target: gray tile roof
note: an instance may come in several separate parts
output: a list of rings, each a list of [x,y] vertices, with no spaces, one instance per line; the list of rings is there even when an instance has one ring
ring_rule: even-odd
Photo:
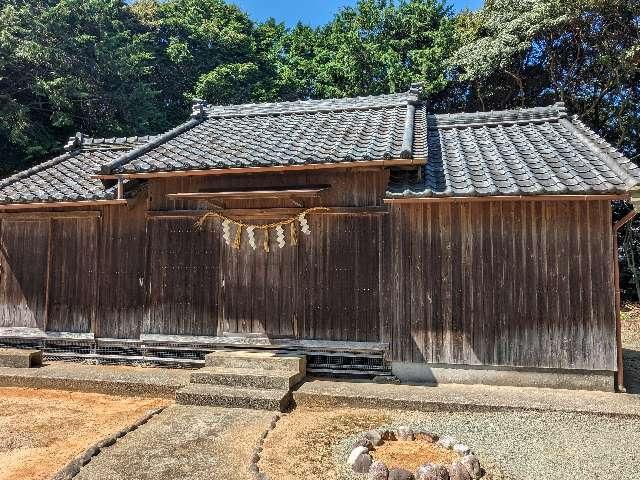
[[[622,193],[639,187],[640,169],[577,119],[568,117],[563,104],[559,103],[550,107],[481,113],[438,115],[427,115],[427,162],[419,172],[394,171],[387,192],[387,198],[422,197],[565,194],[589,194]]]
[[[568,117],[563,104],[533,109],[442,115],[429,115],[426,103],[418,101],[417,91],[413,90],[404,94],[345,99],[208,107],[197,104],[189,121],[160,136],[101,139],[83,137],[80,133],[70,139],[66,153],[49,161],[0,181],[0,204],[116,199],[116,188],[91,177],[97,173],[118,174],[254,166],[295,165],[406,158],[426,162],[424,166],[410,170],[392,169],[387,198],[510,195],[622,193],[639,187],[640,169],[574,117]]]
[[[147,142],[153,137],[105,138],[88,138],[79,135],[71,138],[68,146],[75,149],[53,159],[0,181],[0,204],[52,202],[67,202],[93,200],[106,200],[115,199],[117,195],[116,187],[106,188],[100,180],[90,178],[93,173],[103,165],[120,156],[124,152]]]
[[[102,174],[142,173],[146,172],[312,164],[424,157],[424,145],[413,142],[414,104],[418,100],[417,93],[409,93],[355,98],[209,107],[204,109],[201,121],[188,124],[176,134],[136,155],[126,155],[101,169]]]

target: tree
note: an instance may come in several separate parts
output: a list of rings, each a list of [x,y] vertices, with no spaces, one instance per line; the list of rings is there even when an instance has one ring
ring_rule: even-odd
[[[24,163],[34,160],[59,147],[61,140],[76,129],[98,134],[126,134],[134,130],[154,129],[160,122],[158,111],[154,106],[156,94],[148,80],[154,58],[149,52],[146,35],[136,32],[136,23],[124,3],[118,0],[51,0],[6,2],[0,8],[0,138],[9,154],[1,167],[5,172],[25,167]]]
[[[154,55],[157,60],[155,66],[158,91],[162,92],[162,107],[169,119],[169,125],[183,121],[191,101],[195,96],[216,104],[239,103],[254,100],[274,99],[277,95],[273,88],[274,81],[273,60],[268,57],[273,54],[271,47],[278,37],[284,34],[284,26],[269,22],[257,26],[237,6],[228,4],[221,0],[170,0],[163,2],[144,0],[133,5],[132,10],[154,36]]]
[[[482,10],[461,14],[457,23],[457,33],[461,46],[453,56],[451,63],[456,70],[460,81],[467,84],[466,109],[499,109],[518,106],[546,105],[554,101],[564,101],[570,110],[628,155],[637,155],[640,151],[640,4],[635,0],[488,0]]]
[[[386,0],[360,0],[355,7],[343,8],[330,23],[315,30],[300,24],[293,29],[283,43],[283,53],[279,73],[285,84],[297,92],[299,96],[321,98],[378,94],[406,91],[412,82],[423,81],[427,93],[436,94],[444,90],[448,83],[445,66],[450,55],[455,49],[454,23],[450,8],[443,2],[435,0],[417,0],[401,1],[396,5]]]

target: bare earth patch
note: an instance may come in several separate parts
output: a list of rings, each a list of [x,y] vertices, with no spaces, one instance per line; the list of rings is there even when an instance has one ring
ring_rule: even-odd
[[[0,480],[26,480],[47,479],[88,447],[104,437],[134,422],[149,410],[166,405],[170,401],[145,398],[127,398],[88,393],[18,388],[0,388],[0,466]]]
[[[414,472],[424,463],[433,463],[450,466],[459,456],[452,451],[444,448],[432,443],[417,440],[415,441],[389,441],[380,446],[376,447],[371,456],[376,460],[382,461],[389,468],[400,468]]]
[[[342,409],[335,411],[313,411],[300,406],[293,413],[282,418],[275,430],[270,433],[266,440],[260,466],[272,479],[289,480],[313,479],[318,480],[335,480],[342,477],[339,472],[343,465],[334,461],[334,449],[336,444],[346,437],[370,429],[372,425],[382,425],[388,422],[388,418],[385,414],[370,410]]]

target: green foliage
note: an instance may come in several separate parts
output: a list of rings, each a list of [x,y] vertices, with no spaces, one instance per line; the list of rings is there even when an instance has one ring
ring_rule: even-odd
[[[449,9],[443,2],[432,0],[417,0],[401,1],[396,5],[386,0],[360,0],[355,8],[343,8],[329,24],[315,30],[303,25],[297,25],[283,42],[283,57],[278,70],[285,85],[305,96],[311,96],[320,98],[375,94],[406,91],[412,82],[422,81],[428,93],[439,93],[448,85],[445,64],[455,49],[454,22]]]
[[[490,0],[479,12],[462,14],[458,19],[457,36],[462,46],[451,59],[451,63],[457,70],[460,81],[467,84],[470,92],[466,100],[466,108],[495,109],[516,106],[544,105],[554,101],[564,101],[572,112],[580,115],[584,121],[629,155],[640,154],[640,103],[640,3],[634,0]]]
[[[221,0],[138,0],[128,4],[121,0],[8,0],[0,3],[0,143],[3,155],[0,172],[17,170],[58,150],[68,135],[79,129],[93,136],[156,133],[176,125],[187,117],[193,96],[218,104],[378,94],[405,91],[413,81],[423,82],[434,111],[482,110],[548,104],[561,99],[588,124],[631,156],[640,153],[640,64],[639,3],[635,0],[488,0],[482,10],[456,14],[441,0],[360,0],[355,7],[343,8],[329,23],[316,29],[300,24],[290,29],[273,20],[257,24],[236,6]]]
[[[120,134],[136,129],[149,129],[158,127],[158,111],[155,107],[156,92],[149,81],[153,57],[149,50],[148,36],[136,32],[136,23],[122,2],[115,0],[63,0],[52,2],[42,1],[6,2],[0,5],[0,138],[8,151],[2,170],[11,170],[56,149],[61,139],[75,129]]]

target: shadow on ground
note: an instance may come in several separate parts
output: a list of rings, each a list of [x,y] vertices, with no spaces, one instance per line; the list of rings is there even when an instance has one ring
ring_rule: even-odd
[[[623,349],[625,384],[628,393],[640,394],[640,346],[636,346]]]

